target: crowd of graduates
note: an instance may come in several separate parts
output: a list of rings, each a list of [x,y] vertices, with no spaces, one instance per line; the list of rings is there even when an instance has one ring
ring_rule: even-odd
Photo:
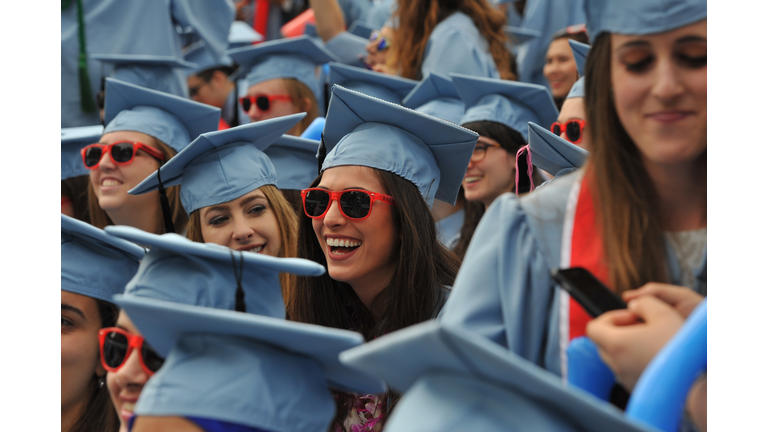
[[[702,0],[520,0],[241,0],[63,0],[61,14],[61,431],[230,431],[293,432],[577,430],[603,431],[706,430],[707,60],[707,3]],[[586,301],[556,270],[576,268],[607,288]],[[621,307],[593,310],[590,304],[611,298]]]

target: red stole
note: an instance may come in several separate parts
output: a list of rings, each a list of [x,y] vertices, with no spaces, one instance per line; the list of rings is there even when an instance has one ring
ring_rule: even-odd
[[[222,118],[219,119],[218,130],[222,130],[229,129],[230,127],[230,125]]]
[[[257,41],[253,42],[254,45],[267,40],[267,26],[269,18],[270,3],[269,0],[255,0],[253,27],[256,32],[263,36],[262,41]]]

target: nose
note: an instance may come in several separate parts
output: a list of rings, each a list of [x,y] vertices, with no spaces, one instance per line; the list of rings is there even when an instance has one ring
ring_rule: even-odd
[[[111,170],[115,170],[116,166],[112,160],[108,153],[110,152],[105,149],[104,150],[102,156],[98,164],[99,169],[107,171]]]
[[[257,121],[261,120],[261,111],[257,108],[255,103],[252,103],[248,112],[248,115],[252,121]]]
[[[377,52],[376,47],[376,43],[372,41],[370,41],[366,46],[365,48],[368,53],[370,54],[374,54]]]
[[[340,207],[338,200],[334,200],[329,203],[330,207],[323,220],[324,225],[330,228],[335,228],[340,227],[346,225],[347,220],[341,212]]]
[[[652,89],[652,95],[666,103],[672,102],[682,94],[684,90],[684,86],[678,74],[679,70],[671,56],[668,58],[660,58],[658,62],[657,71]]]
[[[565,130],[564,129],[564,127],[559,136],[563,139],[570,142],[569,138],[568,140]]]
[[[246,243],[254,236],[254,231],[243,217],[233,216],[234,220],[234,225],[233,238],[236,242],[241,243]]]
[[[149,375],[145,372],[141,366],[139,356],[140,354],[139,349],[133,349],[125,363],[120,369],[115,372],[117,380],[121,387],[126,388],[132,387],[137,388],[140,390],[149,379]]]

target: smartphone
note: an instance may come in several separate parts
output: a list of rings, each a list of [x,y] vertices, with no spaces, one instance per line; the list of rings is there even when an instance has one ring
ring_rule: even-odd
[[[623,309],[627,308],[626,303],[618,296],[610,290],[586,269],[579,267],[564,269],[552,269],[551,274],[555,281],[573,297],[592,317],[596,317],[610,310]]]

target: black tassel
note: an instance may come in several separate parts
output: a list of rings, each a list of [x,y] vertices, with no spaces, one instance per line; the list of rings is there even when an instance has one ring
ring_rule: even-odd
[[[320,174],[322,170],[322,166],[327,154],[327,149],[325,144],[324,143],[323,136],[321,133],[321,141],[317,156],[318,162],[318,175]]]
[[[168,198],[160,176],[160,168],[157,171],[157,177],[159,185],[160,202],[164,220],[165,230],[166,233],[175,233],[175,230],[173,222]]]
[[[244,291],[242,287],[242,279],[244,267],[243,262],[243,253],[239,251],[240,259],[240,263],[239,270],[235,261],[234,252],[230,251],[235,277],[237,285],[236,293],[235,298],[235,311],[246,313],[246,308],[244,299],[245,295]]]

